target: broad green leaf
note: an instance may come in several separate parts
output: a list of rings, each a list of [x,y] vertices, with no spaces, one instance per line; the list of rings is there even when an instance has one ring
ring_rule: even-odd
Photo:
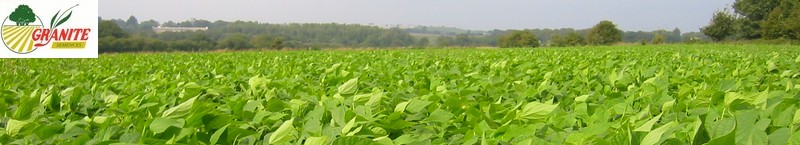
[[[784,127],[774,131],[770,134],[769,135],[769,145],[784,145],[788,144],[792,134],[791,130],[788,128]]]
[[[588,99],[589,95],[582,95],[580,96],[575,98],[575,101],[578,102],[584,102]]]
[[[419,100],[415,98],[410,101],[405,109],[412,113],[416,113],[421,111],[430,104],[433,102],[427,101]]]
[[[310,137],[306,139],[304,145],[328,145],[329,139],[327,136],[322,136],[320,137]]]
[[[366,106],[375,106],[380,104],[381,103],[381,99],[385,97],[385,94],[382,92],[378,90],[375,90],[370,96],[370,97],[367,103],[366,102]]]
[[[379,145],[379,144],[369,139],[361,137],[351,136],[345,136],[347,137],[342,137],[338,138],[333,141],[332,145]]]
[[[194,104],[195,101],[197,97],[194,97],[184,102],[165,111],[164,112],[162,116],[162,117],[167,118],[178,118],[182,117],[186,115],[190,112],[190,110]]]
[[[772,60],[768,60],[770,61],[767,61],[767,71],[771,72],[773,71],[777,71],[778,69],[778,68],[775,63],[775,62],[772,61]]]
[[[526,105],[518,112],[516,117],[517,119],[526,120],[532,120],[543,119],[547,117],[554,109],[558,107],[558,104],[545,104],[537,102],[531,102]]]
[[[427,121],[434,122],[447,123],[450,118],[453,117],[453,114],[445,110],[440,109],[436,109],[438,110],[433,111],[427,119]]]
[[[293,122],[294,118],[293,118],[284,122],[276,131],[272,133],[269,139],[269,144],[276,144],[285,143],[290,141],[294,139],[294,132]]]
[[[793,123],[796,124],[800,124],[800,109],[797,109],[794,114],[794,116]]]
[[[150,123],[149,127],[152,132],[153,130],[153,133],[157,134],[161,133],[165,131],[170,127],[175,127],[179,128],[183,127],[184,123],[185,122],[183,120],[167,118],[157,117]]]
[[[344,126],[343,127],[341,131],[341,134],[347,134],[355,125],[356,118],[355,117],[353,118]]]
[[[400,102],[402,103],[398,103],[395,108],[394,111],[397,112],[403,112],[405,111],[407,106],[408,106],[409,102]]]
[[[660,114],[655,117],[650,119],[650,120],[643,124],[639,127],[634,130],[634,131],[649,132],[650,132],[652,127],[660,118],[663,114],[664,113]]]
[[[13,119],[9,119],[7,123],[5,128],[5,132],[12,137],[17,135],[29,122],[27,121],[22,121]]]
[[[225,131],[230,124],[226,125],[219,129],[213,133],[210,140],[210,144],[214,145],[215,144],[218,142],[220,137]]]
[[[741,98],[743,96],[738,93],[734,92],[729,92],[725,94],[724,98],[724,102],[726,106],[730,106],[730,104],[734,102],[736,100]]]
[[[644,137],[641,143],[641,145],[654,145],[664,141],[666,139],[662,137],[665,135],[664,134],[669,130],[678,125],[678,123],[673,121],[651,131]]]
[[[728,133],[720,137],[712,139],[707,143],[704,145],[732,145],[736,144],[736,131],[732,131],[734,130],[732,128],[731,131]]]
[[[249,84],[251,90],[257,90],[261,87],[266,87],[266,85],[268,82],[269,81],[265,78],[260,76],[253,76],[248,80],[248,84]]]
[[[339,93],[344,95],[356,93],[354,92],[357,90],[358,78],[354,78],[349,80],[337,88]]]

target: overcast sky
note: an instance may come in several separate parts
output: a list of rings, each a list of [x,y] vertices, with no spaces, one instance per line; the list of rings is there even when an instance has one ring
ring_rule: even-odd
[[[104,19],[126,19],[133,14],[141,21],[152,19],[161,22],[169,20],[184,21],[193,18],[215,21],[220,20],[233,21],[238,20],[274,23],[333,23],[386,24],[446,26],[477,30],[541,28],[588,28],[602,20],[611,20],[622,29],[628,31],[665,29],[671,30],[677,27],[684,31],[695,31],[707,24],[714,11],[720,10],[730,6],[734,0],[99,0],[99,15]]]

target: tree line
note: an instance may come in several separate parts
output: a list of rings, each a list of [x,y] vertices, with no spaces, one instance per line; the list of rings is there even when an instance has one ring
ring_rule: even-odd
[[[732,40],[782,40],[795,41],[800,39],[800,0],[736,0],[732,6],[733,12],[727,9],[716,12],[707,26],[703,27],[701,30],[704,34],[710,37],[715,41]]]
[[[430,32],[438,32],[442,30],[413,28],[404,29],[398,28],[383,28],[375,26],[330,23],[324,24],[274,24],[249,21],[239,21],[231,22],[223,21],[191,20],[180,22],[169,21],[162,23],[154,20],[140,21],[132,15],[127,20],[117,19],[105,20],[99,17],[100,52],[170,51],[201,51],[223,49],[239,50],[244,49],[282,49],[286,48],[297,49],[348,48],[445,47],[527,47],[550,46],[555,47],[593,45],[609,45],[621,42],[650,44],[673,43],[702,40],[706,39],[705,35],[693,33],[683,33],[677,28],[671,31],[661,30],[647,32],[643,31],[633,31],[625,32],[619,29],[610,21],[602,21],[592,28],[579,30],[567,28],[561,29],[494,30],[486,31],[468,31],[458,34],[452,33],[422,36],[418,35]],[[156,33],[153,29],[159,27],[200,27],[209,28],[205,31],[171,32]]]

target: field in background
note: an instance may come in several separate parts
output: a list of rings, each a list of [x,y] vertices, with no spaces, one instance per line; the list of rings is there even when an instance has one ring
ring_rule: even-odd
[[[180,143],[185,144],[521,144],[764,144],[800,144],[800,46],[738,45],[654,45],[650,46],[629,46],[531,49],[464,49],[244,52],[117,54],[105,54],[96,59],[1,59],[0,89],[0,144],[96,144],[119,143],[148,144]]]

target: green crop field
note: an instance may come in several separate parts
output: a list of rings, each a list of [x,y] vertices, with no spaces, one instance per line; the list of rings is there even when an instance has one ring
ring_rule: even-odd
[[[800,144],[800,46],[732,45],[665,45],[661,46],[633,46],[521,49],[465,49],[244,52],[126,54],[102,54],[99,59],[0,59],[0,144],[298,144],[318,145],[329,144],[535,144],[608,144],[612,145],[693,144]]]

